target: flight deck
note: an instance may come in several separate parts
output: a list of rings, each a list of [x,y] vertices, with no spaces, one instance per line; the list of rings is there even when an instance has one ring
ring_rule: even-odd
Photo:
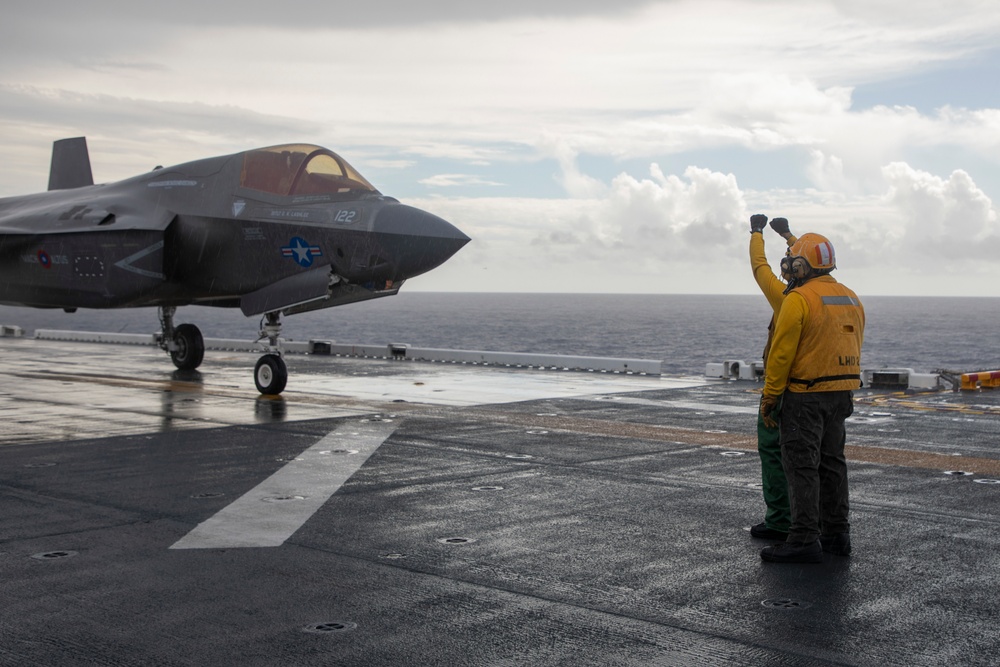
[[[860,390],[848,428],[853,556],[825,555],[822,564],[765,564],[748,529],[764,517],[755,431],[760,382],[317,355],[287,355],[289,385],[280,397],[261,396],[247,370],[251,352],[209,350],[199,371],[177,371],[156,347],[0,337],[0,665],[709,665],[826,666],[996,665],[1000,655],[1000,388],[975,391]]]

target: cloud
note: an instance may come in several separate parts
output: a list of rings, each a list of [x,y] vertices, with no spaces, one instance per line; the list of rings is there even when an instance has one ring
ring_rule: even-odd
[[[106,182],[128,177],[159,164],[166,165],[319,135],[319,128],[310,121],[258,113],[242,108],[193,102],[173,102],[0,84],[0,132],[4,137],[4,160],[0,167],[0,193],[22,194],[43,189],[47,178],[52,140],[86,134],[97,181]]]
[[[709,82],[708,93],[699,106],[712,116],[735,125],[748,125],[752,127],[759,123],[767,123],[780,127],[787,124],[793,125],[796,119],[841,114],[850,107],[851,88],[843,86],[833,86],[827,89],[820,89],[816,82],[804,76],[793,77],[786,73],[762,70],[731,73],[722,73],[712,76]]]
[[[533,147],[546,156],[599,155],[625,159],[735,146],[757,151],[801,146],[843,163],[845,183],[868,192],[878,184],[880,166],[900,157],[900,146],[923,144],[929,136],[975,148],[976,128],[998,137],[997,120],[956,110],[936,119],[893,108],[858,113],[850,111],[850,86],[914,67],[966,56],[1000,28],[1000,11],[978,11],[976,22],[962,15],[942,16],[895,25],[887,20],[888,11],[851,2],[627,2],[613,7],[594,2],[506,3],[380,3],[363,8],[380,21],[360,31],[350,20],[353,6],[346,3],[293,2],[275,10],[273,4],[201,5],[194,12],[185,1],[168,11],[142,3],[58,4],[58,20],[52,20],[53,4],[37,3],[6,20],[0,45],[0,82],[133,102],[121,108],[149,113],[158,103],[193,104],[233,111],[229,127],[239,127],[246,112],[285,120],[291,129],[308,127],[319,143],[394,146],[420,157],[458,159],[482,166],[512,157],[508,147]],[[564,168],[566,190],[587,197],[595,184]],[[412,11],[426,17],[451,17],[457,22],[425,24],[402,19]],[[101,23],[100,34],[86,28],[88,23]],[[91,38],[112,31],[116,40]],[[43,123],[46,101],[37,97]],[[552,142],[562,143],[561,153],[552,153]],[[12,45],[29,34],[26,45]]]
[[[505,184],[488,180],[478,176],[466,174],[439,174],[428,178],[421,179],[417,182],[430,187],[437,187],[441,188],[471,186],[501,186]]]
[[[914,28],[937,32],[943,28],[972,30],[978,22],[991,19],[993,6],[980,0],[954,0],[946,4],[933,0],[907,0],[906,11],[900,11],[900,5],[894,0],[835,0],[832,4],[841,15],[891,29]]]
[[[689,166],[682,175],[666,174],[654,163],[642,179],[623,172],[611,180],[602,196],[588,199],[429,199],[412,202],[452,221],[472,237],[474,243],[421,283],[427,289],[454,289],[464,275],[467,289],[546,291],[706,292],[753,293],[756,288],[749,273],[747,256],[748,216],[753,211],[789,218],[793,233],[819,232],[832,240],[838,252],[838,277],[865,294],[947,294],[947,276],[963,276],[965,294],[993,294],[1000,274],[995,258],[1000,252],[1000,229],[996,207],[966,173],[958,170],[944,179],[899,162],[884,166],[883,191],[877,195],[855,197],[817,190],[752,192],[742,191],[734,175]],[[774,266],[785,247],[776,236],[766,233],[770,260]]]
[[[901,14],[899,3],[882,0],[680,0],[615,3],[520,0],[497,4],[374,0],[367,4],[294,0],[279,6],[257,0],[236,5],[182,0],[170,6],[100,0],[94,3],[30,2],[0,22],[0,194],[16,194],[44,188],[52,139],[88,134],[97,180],[112,180],[162,165],[293,140],[330,146],[364,169],[383,170],[393,192],[421,192],[420,184],[442,189],[425,201],[475,237],[455,264],[524,286],[631,288],[662,276],[661,289],[685,289],[700,266],[698,289],[732,290],[745,283],[743,217],[752,207],[834,235],[843,264],[866,270],[888,260],[902,275],[918,260],[961,256],[948,231],[973,240],[975,256],[984,256],[996,239],[994,200],[1000,195],[1000,110],[987,95],[964,96],[986,108],[966,108],[940,93],[930,105],[908,99],[928,70],[963,72],[963,64],[977,62],[979,74],[999,62],[1000,5],[968,0],[949,4],[915,0]],[[471,194],[502,183],[511,197],[472,198]],[[888,104],[879,86],[906,81]],[[851,98],[856,87],[864,89],[863,109]],[[971,73],[964,86],[983,86]]]
[[[855,190],[855,185],[845,173],[843,160],[836,156],[829,156],[817,149],[811,149],[810,154],[810,160],[806,172],[810,180],[822,190],[848,192]]]
[[[516,199],[428,199],[414,203],[454,222],[474,239],[467,257],[469,266],[489,265],[502,266],[509,272],[531,276],[541,268],[562,276],[562,282],[550,287],[574,291],[574,274],[581,265],[590,267],[591,276],[618,283],[617,274],[635,279],[649,279],[673,264],[703,264],[718,261],[721,255],[736,255],[746,251],[727,248],[740,218],[745,217],[745,204],[734,176],[691,167],[682,176],[665,176],[655,164],[651,166],[649,178],[637,179],[623,172],[605,187],[604,195],[599,198],[554,200]]]
[[[451,0],[423,0],[419,2],[401,2],[397,0],[368,0],[364,3],[341,0],[286,0],[278,5],[268,0],[242,0],[238,3],[206,3],[195,0],[174,0],[167,9],[162,5],[114,0],[96,0],[83,4],[69,0],[60,1],[40,0],[12,14],[7,21],[16,24],[50,24],[54,17],[79,25],[98,20],[162,25],[227,27],[278,26],[310,31],[344,27],[369,28],[390,25],[422,26],[433,23],[474,23],[528,17],[569,17],[617,15],[650,4],[652,0],[622,0],[611,6],[602,0],[508,0],[502,3],[455,2]]]
[[[437,159],[460,160],[472,165],[486,166],[495,161],[510,159],[509,151],[490,145],[473,145],[439,141],[406,145],[401,152],[408,155]]]
[[[81,68],[101,72],[110,72],[133,73],[140,75],[148,73],[163,72],[170,71],[167,66],[159,63],[145,62],[134,60],[78,60],[76,64]]]
[[[558,162],[560,170],[556,176],[556,180],[570,197],[579,198],[587,198],[595,196],[599,196],[605,192],[606,186],[596,179],[581,172],[577,165],[578,152],[561,136],[543,135],[538,144],[539,152],[543,155],[552,157]]]
[[[415,160],[397,159],[387,159],[368,157],[363,157],[365,165],[385,170],[395,170],[411,168],[417,164]]]
[[[953,171],[947,179],[914,169],[905,163],[891,163],[882,170],[889,185],[886,200],[897,214],[901,232],[898,240],[901,245],[895,254],[910,253],[915,256],[941,261],[956,260],[971,262],[978,259],[995,261],[1000,243],[998,216],[992,202],[965,171],[959,170]]]
[[[734,176],[690,166],[681,177],[664,175],[657,164],[650,166],[651,179],[637,179],[623,172],[613,180],[610,197],[596,208],[596,221],[604,237],[611,240],[610,245],[630,253],[648,251],[662,260],[681,261],[700,261],[707,249],[718,246],[720,238],[727,238],[735,222],[743,215],[746,207]]]

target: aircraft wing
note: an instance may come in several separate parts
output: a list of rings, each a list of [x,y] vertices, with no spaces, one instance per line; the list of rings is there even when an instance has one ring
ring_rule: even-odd
[[[176,216],[173,211],[123,193],[103,190],[101,185],[73,190],[64,190],[6,199],[0,203],[0,234],[22,234],[33,235],[79,233],[122,230],[164,231]]]

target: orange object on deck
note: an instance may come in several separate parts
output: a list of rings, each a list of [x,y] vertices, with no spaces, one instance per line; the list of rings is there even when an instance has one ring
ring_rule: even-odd
[[[982,388],[987,388],[1000,387],[1000,371],[985,371],[983,372],[961,374],[961,390],[974,390]]]

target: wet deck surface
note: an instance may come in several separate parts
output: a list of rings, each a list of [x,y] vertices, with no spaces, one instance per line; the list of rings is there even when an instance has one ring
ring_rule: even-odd
[[[923,394],[860,391],[849,431],[854,556],[808,565],[763,564],[747,528],[762,519],[754,414],[759,384],[685,378],[651,378],[316,357],[289,357],[290,387],[280,399],[258,397],[250,376],[254,355],[209,352],[200,374],[174,374],[166,356],[152,348],[0,339],[0,664],[199,665],[525,665],[995,665],[1000,648],[1000,392]]]

